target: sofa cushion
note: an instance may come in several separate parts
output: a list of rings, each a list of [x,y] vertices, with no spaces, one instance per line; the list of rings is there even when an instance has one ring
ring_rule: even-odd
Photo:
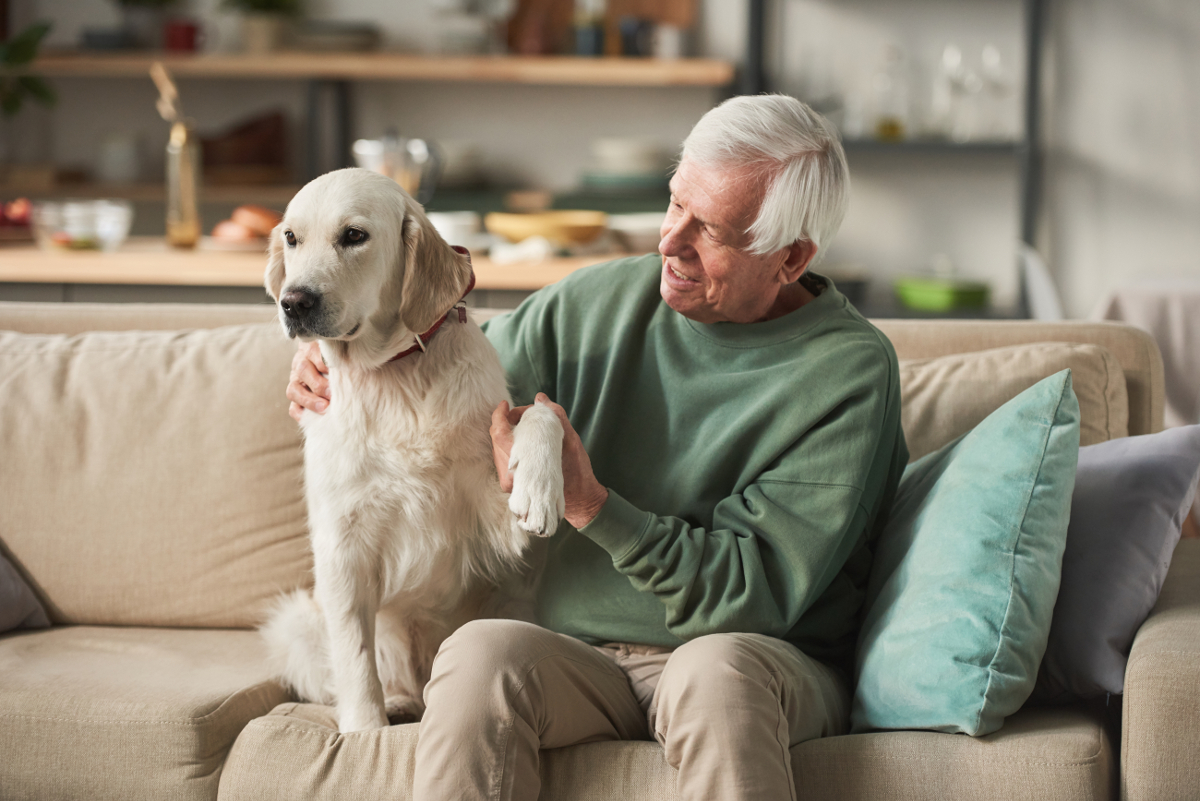
[[[1102,346],[1049,341],[918,360],[900,360],[903,426],[911,462],[939,448],[975,427],[999,406],[1046,377],[1067,368],[1072,369],[1072,383],[1080,408],[1080,442],[1085,446],[1128,435],[1128,403],[1124,372],[1114,356]]]
[[[354,798],[411,798],[419,724],[398,725],[370,731],[339,734],[333,708],[308,704],[285,703],[274,709],[270,715],[251,721],[236,741],[222,773],[219,792],[221,801],[291,801],[298,798],[316,801],[346,798],[346,787],[354,787]],[[674,799],[675,771],[666,764],[661,747],[651,742],[604,742],[542,752],[541,767],[542,789],[538,801],[600,801],[610,799]]]
[[[1156,603],[1200,481],[1200,424],[1170,429],[1160,433],[1120,439],[1080,449],[1060,587],[1047,647],[1034,696],[1036,700],[1062,702],[1122,693],[1127,660],[1135,635]]]
[[[285,690],[267,677],[261,640],[255,632],[220,630],[177,630],[79,626],[9,634],[0,639],[0,799],[120,799],[144,798],[215,799],[220,770],[229,748],[244,725],[287,699]]]
[[[791,749],[793,771],[803,798],[818,801],[951,798],[978,801],[1042,800],[1079,801],[1107,798],[1113,770],[1111,748],[1101,724],[1093,717],[1069,706],[1053,710],[1023,711],[1013,716],[999,732],[980,738],[925,732],[894,732],[811,740]],[[235,743],[220,779],[220,801],[275,801],[341,799],[352,786],[356,798],[411,799],[417,724],[339,735],[331,708],[288,703],[249,723]],[[595,742],[541,753],[542,801],[666,801],[679,798],[675,790],[676,772],[667,763],[657,742]]]
[[[960,801],[1095,801],[1112,797],[1115,769],[1112,745],[1099,716],[1069,706],[1054,710],[1040,709],[1023,710],[1007,719],[999,732],[976,738],[944,733],[908,731],[864,734],[808,741],[792,749],[794,775],[806,801],[926,801],[945,798]]]
[[[1044,651],[1058,588],[1078,452],[1078,407],[1071,389],[1071,372],[1066,370],[1040,382],[1001,407],[964,437],[908,466],[901,481],[889,521],[879,539],[870,575],[856,657],[857,681],[851,715],[852,730],[921,729],[981,735],[993,732],[1029,698]]]
[[[302,489],[302,450],[296,424],[288,416],[284,392],[294,347],[272,323],[179,332],[102,332],[73,336],[0,333],[0,536],[6,549],[56,623],[180,626],[248,627],[256,623],[262,607],[277,594],[306,583],[310,564]]]

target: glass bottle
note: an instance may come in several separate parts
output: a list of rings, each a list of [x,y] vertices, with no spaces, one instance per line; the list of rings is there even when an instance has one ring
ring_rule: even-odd
[[[172,124],[166,152],[167,203],[166,224],[167,241],[175,248],[194,248],[200,238],[200,224],[198,204],[200,173],[200,156],[199,145],[195,132],[186,122],[178,121]]]
[[[874,130],[875,138],[882,141],[900,141],[908,137],[908,86],[904,53],[898,46],[891,46],[885,52],[883,63],[872,79],[872,86],[874,97]]]

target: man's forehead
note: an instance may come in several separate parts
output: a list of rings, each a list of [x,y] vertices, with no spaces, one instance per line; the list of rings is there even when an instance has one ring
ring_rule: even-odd
[[[673,195],[695,207],[691,210],[705,222],[733,229],[741,233],[756,215],[761,199],[759,188],[761,183],[760,176],[750,169],[725,168],[696,165],[684,159],[670,181],[669,187]]]

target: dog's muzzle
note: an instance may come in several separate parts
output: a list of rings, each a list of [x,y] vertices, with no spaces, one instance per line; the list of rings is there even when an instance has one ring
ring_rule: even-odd
[[[292,337],[309,334],[323,335],[321,329],[325,310],[321,295],[307,289],[300,288],[285,291],[279,299],[279,305],[284,314],[288,334]]]

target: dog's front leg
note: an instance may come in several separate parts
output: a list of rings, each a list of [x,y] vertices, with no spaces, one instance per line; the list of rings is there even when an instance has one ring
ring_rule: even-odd
[[[375,658],[375,624],[379,601],[379,587],[374,568],[366,558],[353,563],[342,553],[326,559],[315,559],[315,584],[314,595],[324,615],[329,642],[329,657],[340,732],[350,732],[387,726],[383,694]]]
[[[548,536],[554,534],[565,512],[562,466],[562,442],[564,434],[562,426],[554,412],[540,402],[535,402],[524,414],[513,432],[513,447],[510,454],[509,469],[513,477],[513,487],[509,500],[509,509],[518,517],[518,524],[522,529],[540,536]]]

